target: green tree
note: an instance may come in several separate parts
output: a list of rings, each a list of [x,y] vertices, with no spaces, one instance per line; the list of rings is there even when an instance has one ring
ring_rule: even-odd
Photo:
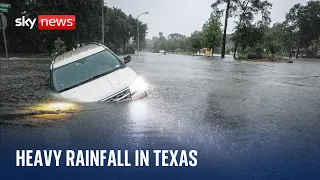
[[[155,52],[156,47],[155,46],[156,42],[158,41],[158,37],[156,36],[151,39],[147,39],[147,47],[148,51],[153,52]]]
[[[124,53],[126,47],[126,43],[128,43],[131,36],[130,35],[130,24],[128,18],[128,16],[121,10],[117,8],[106,8],[106,16],[105,21],[106,19],[105,27],[106,25],[105,32],[105,41],[108,47],[109,46],[113,51],[117,51],[120,47]]]
[[[54,45],[55,40],[59,37],[64,40],[67,50],[71,49],[80,43],[99,42],[101,41],[101,18],[102,10],[101,6],[104,0],[52,0],[19,0],[11,2],[12,6],[7,16],[8,20],[7,38],[8,40],[9,50],[15,52],[30,52],[34,53],[43,52],[50,52],[55,48]],[[129,14],[129,16],[119,9],[106,7],[104,7],[105,17],[104,25],[105,27],[105,41],[108,46],[117,52],[121,49],[125,50],[131,38],[136,39],[137,22]],[[40,14],[75,14],[77,21],[76,30],[72,31],[39,31],[36,26],[31,30],[27,27],[20,27],[18,28],[14,26],[15,22],[14,19],[23,16],[33,19],[37,17]],[[147,32],[147,25],[139,21],[140,29],[140,33],[141,45],[145,44],[145,39]]]
[[[299,4],[294,5],[286,16],[286,20],[290,26],[291,26],[293,31],[296,35],[296,40],[295,38],[297,51],[296,52],[296,58],[298,57],[300,50],[302,46],[306,51],[313,43],[318,44],[320,37],[320,2],[318,1],[309,1],[306,6]]]
[[[222,58],[226,57],[225,56],[226,47],[227,31],[228,23],[228,19],[233,16],[233,11],[234,13],[236,9],[236,5],[235,7],[237,1],[235,0],[216,0],[211,6],[212,8],[216,8],[220,5],[224,3],[226,4],[225,14],[224,29],[222,44],[221,57]]]
[[[242,23],[250,23],[253,19],[255,13],[256,15],[259,11],[262,15],[262,18],[263,22],[267,24],[271,21],[269,15],[270,17],[270,13],[269,9],[273,6],[272,5],[268,0],[216,0],[211,6],[211,7],[216,8],[220,5],[224,3],[226,4],[225,15],[224,33],[223,37],[222,46],[222,50],[221,57],[224,58],[225,56],[225,48],[226,44],[227,32],[228,18],[233,17],[239,18],[238,25],[236,28],[236,30],[242,27]],[[234,56],[235,56],[237,49],[238,42],[235,42]],[[233,38],[236,39],[240,39],[238,38]]]
[[[169,34],[167,42],[167,46],[166,46],[168,50],[169,51],[174,52],[179,49],[183,51],[187,51],[187,42],[186,44],[187,37],[184,35],[177,33],[171,33],[173,34]]]
[[[169,39],[166,43],[167,51],[171,52],[175,52],[176,49],[179,48],[176,43],[173,39]]]
[[[264,47],[269,50],[272,54],[278,54],[283,55],[286,53],[290,53],[291,50],[292,52],[293,41],[294,35],[291,28],[286,21],[282,23],[278,23],[274,24],[270,29],[269,27],[265,33],[264,43]]]
[[[8,15],[8,19],[11,19],[8,28],[8,41],[11,46],[9,49],[15,52],[50,52],[54,47],[54,41],[59,37],[65,41],[66,49],[72,49],[77,43],[84,42],[96,41],[101,34],[101,28],[91,28],[94,27],[101,27],[101,21],[97,21],[97,19],[101,19],[101,6],[102,0],[94,0],[90,1],[82,0],[81,1],[75,0],[65,1],[67,0],[58,0],[54,1],[48,0],[39,1],[31,0],[12,1],[12,8]],[[73,31],[39,31],[36,26],[31,30],[27,27],[23,27],[18,28],[14,26],[14,19],[23,16],[33,19],[37,17],[40,14],[75,14],[77,18],[77,30]]]
[[[188,41],[191,43],[189,43],[191,47],[190,48],[191,52],[197,52],[201,49],[202,49],[201,39],[202,35],[202,32],[198,31],[194,31],[188,39]]]
[[[249,24],[253,21],[254,17],[254,14],[256,14],[260,12],[262,15],[262,22],[267,25],[271,22],[270,15],[270,9],[273,5],[267,0],[238,0],[236,1],[235,2],[235,8],[234,17],[240,18],[238,20],[236,30],[237,30],[242,27],[243,27],[243,24]],[[235,41],[234,52],[234,58],[236,55],[237,49],[238,43],[239,42]],[[234,35],[235,37],[239,34],[235,33]],[[233,39],[242,39],[237,37],[236,37]],[[239,32],[241,31],[237,31],[235,32]]]
[[[147,44],[146,35],[147,35],[147,31],[148,29],[147,24],[143,24],[141,21],[137,21],[137,19],[133,18],[132,15],[129,15],[129,22],[131,27],[130,34],[131,38],[133,38],[134,42],[133,41],[133,46],[137,48],[137,26],[139,23],[139,33],[140,49],[142,49],[146,48]]]
[[[238,42],[238,46],[240,46],[240,50],[241,54],[244,54],[249,53],[249,56],[251,56],[251,58],[262,58],[263,48],[262,43],[264,39],[265,29],[264,27],[259,26],[259,24],[251,25],[253,24],[243,24],[236,30],[235,34],[237,34],[238,35],[233,37],[234,41]]]
[[[154,48],[153,46],[154,52],[159,52],[159,50],[167,50],[167,40],[164,36],[162,32],[160,32],[158,33],[159,37],[154,37],[156,41],[154,44]]]
[[[220,17],[221,17],[221,11],[215,10],[215,11],[211,13],[209,20],[203,25],[202,34],[202,45],[207,48],[211,48],[213,50],[216,47],[220,46],[221,44],[222,37]],[[212,50],[212,55],[213,55],[213,51]]]

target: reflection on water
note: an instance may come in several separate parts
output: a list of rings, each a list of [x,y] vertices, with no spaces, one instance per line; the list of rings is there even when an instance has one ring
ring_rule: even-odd
[[[32,126],[30,127],[36,126],[55,123],[64,121],[65,119],[69,117],[75,112],[80,109],[78,105],[72,103],[66,102],[53,102],[44,104],[43,103],[30,105],[25,105],[18,109],[15,109],[5,114],[1,114],[0,118],[1,122],[1,124],[8,125],[13,125]]]
[[[139,101],[132,101],[132,102],[129,107],[130,109],[130,115],[131,119],[137,123],[143,123],[146,119],[148,110],[147,107],[146,102],[142,100],[137,100]]]
[[[54,112],[69,111],[73,111],[77,109],[78,108],[75,104],[71,103],[59,102],[53,102],[55,103],[42,104],[38,106],[37,106],[33,109],[39,111]]]
[[[130,102],[129,107],[129,112],[130,112],[129,116],[131,120],[129,127],[129,128],[132,132],[132,142],[133,146],[140,147],[144,142],[145,132],[150,128],[146,127],[148,125],[147,121],[148,115],[148,108],[146,102],[142,100],[137,100],[139,101],[134,101]]]
[[[38,114],[33,115],[28,118],[33,119],[33,121],[62,121],[71,116],[71,114],[75,112],[77,110],[79,110],[79,106],[76,105],[72,103],[66,102],[55,102],[46,104],[41,104],[39,105],[34,107],[33,110]]]
[[[148,110],[146,102],[142,100],[138,100],[140,101],[132,101],[129,105],[130,118],[132,122],[130,123],[131,125],[131,129],[134,133],[135,138],[136,137],[140,137],[144,135],[142,134],[147,130],[146,125],[147,127],[147,122],[146,122],[148,115]]]

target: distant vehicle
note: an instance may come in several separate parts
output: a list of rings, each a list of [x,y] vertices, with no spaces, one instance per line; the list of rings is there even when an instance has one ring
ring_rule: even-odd
[[[131,61],[131,56],[125,57],[123,61],[119,59],[119,57],[108,48],[98,43],[93,43],[86,46],[75,49],[56,57],[52,62],[50,70],[51,90],[56,93],[60,94],[64,98],[76,101],[85,102],[116,102],[142,98],[147,95],[147,86],[143,79],[136,74],[133,70],[125,65],[127,63]]]
[[[163,50],[159,50],[159,53],[164,53],[166,51]]]

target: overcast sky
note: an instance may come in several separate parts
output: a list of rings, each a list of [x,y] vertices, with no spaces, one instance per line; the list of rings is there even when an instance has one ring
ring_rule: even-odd
[[[140,16],[139,20],[143,22],[148,24],[148,33],[147,37],[152,38],[153,36],[157,36],[159,32],[163,32],[165,36],[167,36],[172,33],[177,33],[184,34],[188,36],[195,30],[201,30],[202,26],[208,18],[212,9],[211,9],[210,5],[216,0],[105,0],[108,6],[113,6],[122,9],[126,14],[131,14],[135,17],[144,12],[149,12],[149,14]],[[273,7],[271,11],[271,18],[273,23],[277,22],[281,22],[285,19],[285,15],[290,9],[294,4],[300,3],[304,4],[310,0],[268,0],[273,3]],[[230,19],[228,27],[228,33],[232,33],[234,25],[234,20]]]

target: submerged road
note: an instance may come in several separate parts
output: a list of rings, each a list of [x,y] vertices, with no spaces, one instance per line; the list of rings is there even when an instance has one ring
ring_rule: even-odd
[[[21,126],[0,126],[1,134],[1,153],[0,172],[5,175],[9,175],[15,178],[22,177],[35,179],[39,177],[50,179],[77,176],[88,179],[238,179],[320,179],[320,61],[296,61],[292,64],[282,63],[260,63],[235,61],[230,58],[225,59],[166,54],[146,54],[138,56],[133,56],[133,61],[127,64],[149,83],[149,96],[141,100],[121,103],[78,104],[79,110],[75,113],[68,114],[49,124],[44,124],[35,127]],[[141,149],[145,150],[162,149],[194,149],[198,151],[198,167],[167,167],[121,168],[104,167],[100,168],[15,168],[15,149],[122,149],[132,150]],[[51,118],[55,115],[51,115],[43,118]]]

